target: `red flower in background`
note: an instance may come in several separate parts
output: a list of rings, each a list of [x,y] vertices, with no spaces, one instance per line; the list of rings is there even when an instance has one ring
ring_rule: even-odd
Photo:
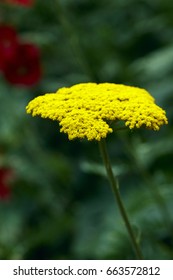
[[[32,6],[34,1],[35,0],[5,0],[5,2],[12,4],[17,4],[27,6]]]
[[[31,86],[37,83],[40,79],[41,75],[40,56],[40,52],[38,48],[35,45],[27,43],[22,43],[24,44],[19,44],[16,52],[10,60],[6,64],[4,68],[4,75],[6,79],[7,80],[11,83],[17,85],[22,85]]]
[[[18,44],[17,34],[15,30],[12,27],[3,25],[4,26],[0,26],[0,70],[3,70],[6,62],[10,60],[14,55],[16,51]]]
[[[8,199],[10,197],[11,191],[9,185],[9,181],[11,177],[12,173],[11,169],[5,168],[0,168],[0,199]]]
[[[0,28],[0,71],[3,73],[6,80],[12,84],[19,85],[31,86],[35,84],[40,80],[41,76],[40,53],[39,49],[34,45],[30,43],[23,43],[19,41],[17,34],[14,28],[9,26],[3,25]]]

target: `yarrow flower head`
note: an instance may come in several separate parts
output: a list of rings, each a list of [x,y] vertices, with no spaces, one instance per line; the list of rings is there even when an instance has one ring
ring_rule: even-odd
[[[39,115],[43,118],[48,118],[59,122],[61,128],[60,131],[68,134],[69,141],[76,138],[86,138],[89,140],[95,140],[99,141],[103,138],[106,138],[107,134],[113,132],[113,128],[109,125],[114,121],[124,121],[126,126],[128,126],[130,129],[144,127],[155,130],[159,130],[160,126],[168,123],[165,111],[155,104],[154,98],[145,90],[140,88],[118,84],[110,83],[102,83],[98,84],[94,83],[83,83],[68,87],[61,88],[55,93],[49,93],[37,97],[31,101],[29,103],[26,108],[27,114],[31,113],[33,117]]]

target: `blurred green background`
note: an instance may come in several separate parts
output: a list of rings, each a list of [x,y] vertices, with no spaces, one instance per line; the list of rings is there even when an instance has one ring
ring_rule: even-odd
[[[120,216],[106,178],[97,143],[84,141],[68,141],[67,136],[59,133],[58,124],[49,120],[33,118],[25,113],[25,107],[32,98],[47,92],[54,92],[60,87],[88,81],[121,83],[146,88],[155,98],[157,104],[165,109],[170,123],[157,132],[145,130],[123,131],[118,134],[109,134],[107,141],[114,171],[119,179],[122,196],[146,259],[173,259],[173,126],[173,116],[172,112],[173,102],[173,2],[169,0],[144,1],[130,0],[36,0],[32,7],[14,5],[0,4],[0,23],[13,26],[22,40],[37,45],[41,52],[42,77],[38,83],[31,87],[10,84],[1,73],[0,80],[0,169],[9,168],[13,174],[8,184],[10,194],[8,198],[0,198],[0,259],[135,259],[127,233]]]

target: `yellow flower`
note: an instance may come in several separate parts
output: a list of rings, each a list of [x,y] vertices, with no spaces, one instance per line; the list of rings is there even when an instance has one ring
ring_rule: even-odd
[[[38,115],[44,118],[48,118],[59,122],[61,127],[60,131],[68,134],[69,141],[76,138],[86,138],[89,140],[95,140],[99,141],[103,138],[106,138],[107,134],[113,132],[108,121],[115,121],[120,120],[125,121],[125,125],[129,127],[130,129],[137,128],[144,126],[149,129],[159,130],[160,126],[168,123],[165,112],[164,110],[155,104],[154,99],[146,90],[135,87],[127,86],[119,84],[107,83],[95,84],[97,83],[82,83],[69,87],[60,88],[56,93],[51,93],[40,96],[30,101],[26,108],[27,113],[31,113],[34,116]]]

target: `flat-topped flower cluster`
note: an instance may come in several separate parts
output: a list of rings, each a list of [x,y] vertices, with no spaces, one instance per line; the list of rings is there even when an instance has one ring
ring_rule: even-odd
[[[55,93],[49,93],[37,97],[31,101],[29,103],[26,108],[27,113],[31,113],[33,117],[39,115],[43,118],[48,118],[59,122],[61,128],[60,131],[68,134],[69,141],[76,138],[86,138],[89,140],[95,140],[99,141],[103,138],[106,138],[107,134],[113,132],[113,130],[110,126],[109,121],[116,121],[120,120],[125,122],[125,125],[129,127],[130,129],[144,127],[155,130],[159,130],[160,126],[168,123],[165,111],[155,104],[154,98],[145,90],[140,88],[118,84],[110,83],[102,83],[98,84],[94,83],[83,83],[68,87],[61,88]]]

